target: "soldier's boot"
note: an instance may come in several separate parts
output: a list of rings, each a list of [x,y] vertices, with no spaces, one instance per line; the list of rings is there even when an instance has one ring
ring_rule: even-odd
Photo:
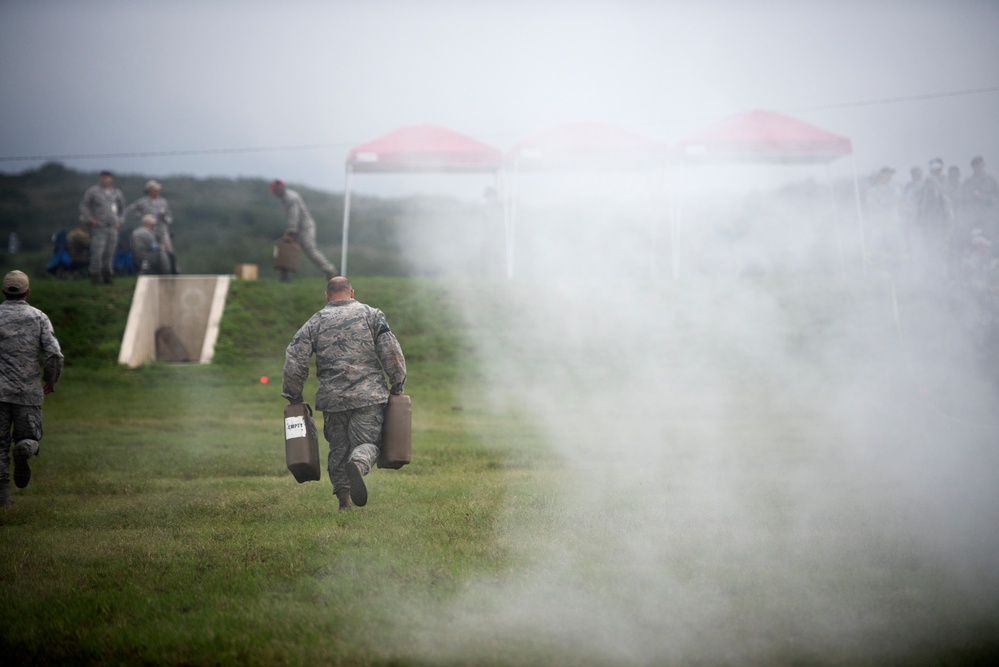
[[[336,493],[337,498],[339,502],[339,511],[347,511],[351,509],[352,505],[350,497],[350,490],[345,489]]]
[[[346,465],[348,479],[350,483],[350,498],[355,505],[360,506],[366,505],[368,497],[366,486],[363,479],[363,475],[359,464],[354,461],[348,461]]]
[[[7,507],[13,505],[13,500],[11,496],[9,486],[9,482],[0,483],[0,507]]]
[[[37,441],[27,440],[20,440],[13,448],[14,471],[13,476],[15,484],[18,488],[25,488],[30,481],[31,473],[28,461],[33,456],[37,454],[39,445]]]

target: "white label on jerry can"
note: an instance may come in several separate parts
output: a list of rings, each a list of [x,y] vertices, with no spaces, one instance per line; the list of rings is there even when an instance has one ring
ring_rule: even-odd
[[[307,436],[306,424],[304,416],[285,417],[285,439],[290,440],[296,438],[303,438]]]

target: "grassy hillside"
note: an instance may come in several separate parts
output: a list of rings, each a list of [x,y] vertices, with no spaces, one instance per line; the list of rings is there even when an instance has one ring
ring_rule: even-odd
[[[370,505],[351,514],[338,514],[324,471],[322,483],[297,485],[284,467],[281,422],[280,376],[284,346],[301,323],[322,305],[322,280],[234,282],[223,322],[217,362],[211,365],[152,365],[130,371],[114,363],[130,300],[129,280],[106,286],[36,279],[30,301],[49,312],[69,361],[61,383],[45,404],[45,437],[27,489],[13,489],[15,506],[0,511],[0,641],[4,664],[375,664],[393,661],[378,630],[389,620],[392,599],[436,599],[453,594],[469,574],[505,568],[509,558],[493,534],[493,523],[507,490],[507,479],[496,453],[483,448],[470,433],[469,422],[491,420],[460,387],[466,370],[461,329],[440,284],[420,280],[355,279],[358,298],[384,309],[407,353],[411,379],[406,388],[414,402],[414,463],[399,471],[377,471],[369,478]],[[314,394],[315,377],[306,387],[306,397]]]

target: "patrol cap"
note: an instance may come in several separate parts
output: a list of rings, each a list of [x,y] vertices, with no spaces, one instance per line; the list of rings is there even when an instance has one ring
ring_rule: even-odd
[[[281,179],[276,179],[271,182],[270,187],[270,192],[272,193],[276,192],[278,188],[285,186],[285,182]]]
[[[2,288],[4,294],[8,296],[12,296],[16,297],[25,294],[29,288],[29,280],[26,274],[18,270],[14,270],[5,275]]]
[[[113,177],[113,173],[109,170],[100,170],[99,176],[109,176]]]
[[[934,158],[930,160],[929,164],[932,169],[942,169],[944,165],[943,159],[939,158]]]
[[[144,225],[149,224],[156,224],[156,217],[150,214],[146,214],[142,216],[140,223]]]
[[[150,179],[145,185],[143,190],[147,192],[151,190],[162,190],[161,184],[155,180]]]

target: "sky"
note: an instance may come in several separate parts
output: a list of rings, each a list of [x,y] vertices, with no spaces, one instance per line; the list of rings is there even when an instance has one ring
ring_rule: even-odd
[[[916,0],[874,2],[709,1],[698,3],[643,0],[539,1],[374,0],[366,2],[291,0],[281,3],[226,0],[165,2],[102,0],[89,2],[0,0],[0,171],[17,173],[54,159],[81,170],[103,168],[164,178],[174,175],[278,178],[326,190],[343,190],[347,150],[400,127],[421,122],[441,125],[506,150],[519,141],[565,122],[587,120],[612,124],[667,143],[720,119],[754,109],[785,112],[853,140],[854,160],[840,161],[835,169],[868,173],[887,163],[903,173],[937,155],[966,172],[974,154],[999,163],[999,65],[999,4],[988,0],[943,3]],[[358,192],[393,193],[481,189],[481,176],[431,177],[365,175],[354,180]]]

